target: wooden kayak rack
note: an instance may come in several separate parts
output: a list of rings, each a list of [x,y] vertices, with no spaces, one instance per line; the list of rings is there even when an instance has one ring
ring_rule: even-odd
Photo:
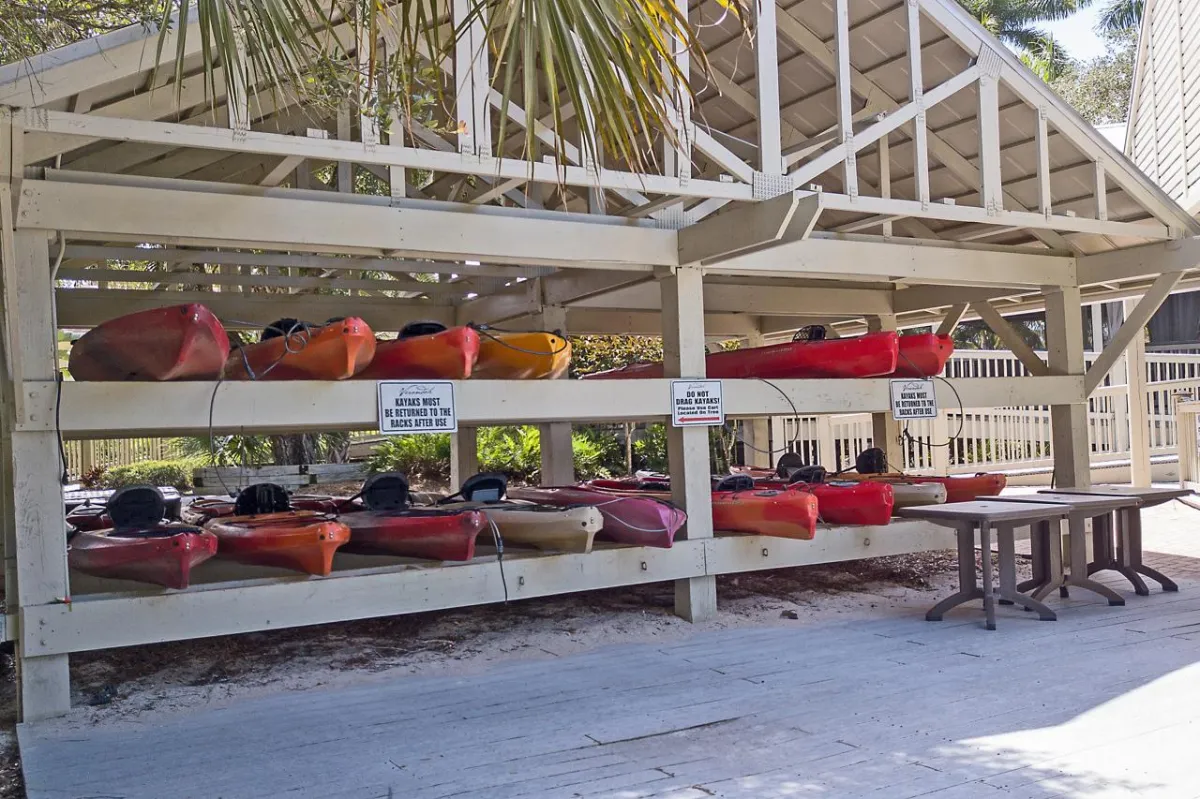
[[[185,591],[165,592],[67,574],[59,439],[375,429],[377,414],[373,382],[62,383],[55,338],[135,311],[189,302],[206,303],[230,329],[253,329],[283,318],[318,321],[353,314],[383,333],[417,320],[570,333],[662,335],[665,378],[620,382],[468,380],[455,385],[459,424],[452,455],[455,476],[474,471],[477,427],[503,423],[541,424],[543,480],[572,483],[571,424],[669,420],[670,377],[703,377],[706,342],[737,339],[758,347],[818,322],[839,336],[924,326],[949,335],[964,317],[983,319],[1022,361],[1024,375],[937,382],[941,407],[1052,406],[1055,471],[1061,485],[1088,484],[1087,402],[1168,293],[1200,282],[1200,227],[950,0],[839,0],[834,4],[760,3],[753,46],[740,40],[731,15],[702,26],[713,75],[695,75],[699,108],[680,109],[678,134],[661,155],[659,174],[635,174],[612,159],[599,161],[539,123],[535,134],[566,161],[524,160],[520,135],[493,141],[501,112],[519,129],[527,112],[488,91],[488,51],[467,35],[443,65],[457,118],[430,128],[397,119],[385,134],[373,113],[298,107],[266,85],[248,86],[235,103],[191,72],[184,86],[155,90],[155,35],[137,26],[0,69],[0,273],[4,368],[0,373],[0,529],[5,559],[6,629],[16,644],[21,718],[61,715],[70,707],[69,654],[90,650],[496,602],[515,599],[659,581],[676,581],[676,613],[700,621],[716,614],[718,574],[954,547],[953,533],[918,520],[899,520],[885,528],[822,528],[811,542],[721,535],[711,528],[708,430],[668,427],[673,491],[690,520],[671,550],[600,546],[587,555],[510,553],[504,582],[493,558],[452,565],[340,557],[328,579],[222,566]],[[724,381],[725,412],[740,421],[760,467],[788,443],[771,439],[767,418],[793,414],[873,413],[873,439],[898,463],[901,426],[890,417],[888,380],[747,380]],[[1082,305],[1138,297],[1112,341],[1092,365],[1084,363]],[[1045,309],[1049,360],[1030,350],[1004,316]],[[202,36],[186,36],[188,64],[199,64]],[[356,177],[383,188],[365,194]]]

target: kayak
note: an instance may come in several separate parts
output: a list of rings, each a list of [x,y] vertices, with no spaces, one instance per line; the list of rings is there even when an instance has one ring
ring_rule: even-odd
[[[176,589],[188,588],[191,569],[216,555],[218,539],[211,533],[193,526],[175,523],[159,523],[133,529],[108,529],[78,532],[69,542],[68,563],[72,569],[97,577],[138,581]]]
[[[194,500],[182,510],[180,515],[183,522],[194,525],[201,526],[213,519],[231,516],[236,512],[235,500],[227,497],[202,497]],[[346,501],[322,495],[297,495],[289,497],[290,507],[295,510],[303,510],[327,513],[336,513]]]
[[[472,373],[472,377],[487,379],[557,379],[567,372],[571,356],[571,346],[568,340],[556,334],[547,332],[499,332],[486,329],[480,330],[478,357]]]
[[[667,502],[647,497],[614,497],[597,490],[576,486],[556,486],[514,489],[508,492],[511,498],[559,507],[590,506],[597,508],[603,516],[603,526],[598,534],[600,538],[627,545],[671,548],[675,534],[686,521],[686,513]]]
[[[376,341],[371,330],[363,320],[351,317],[317,327],[306,326],[289,320],[282,320],[266,333],[261,341],[233,350],[225,363],[224,378],[236,380],[340,380],[355,376],[370,364],[375,354]],[[290,331],[287,335],[275,333],[275,328]]]
[[[365,510],[341,514],[337,519],[350,529],[350,542],[341,550],[350,553],[374,555],[389,555],[447,561],[468,561],[474,557],[477,536],[489,526],[485,512],[475,510],[407,509],[393,511]]]
[[[579,507],[561,508],[514,502],[450,502],[438,504],[438,509],[455,511],[470,510],[481,511],[486,520],[485,537],[493,522],[497,527],[504,545],[512,544],[546,550],[576,553],[587,553],[591,551],[596,533],[603,527],[604,517],[598,509],[591,507]]]
[[[752,488],[744,490],[713,490],[712,495],[713,530],[807,540],[814,538],[818,516],[818,501],[813,495],[800,490],[767,489]],[[661,481],[653,481],[651,489],[629,487],[630,483],[639,484],[637,480],[592,480],[587,485],[613,492],[617,495],[649,496],[666,501],[670,501],[669,485],[665,487]]]
[[[377,341],[373,361],[355,376],[360,379],[385,380],[405,380],[436,379],[459,380],[471,377],[480,349],[480,336],[473,328],[462,326],[424,335]]]
[[[333,520],[329,514],[313,511],[284,511],[255,515],[232,516],[210,520],[204,527],[218,538],[218,555],[222,558],[246,564],[279,567],[313,575],[327,576],[331,571],[334,552],[349,541],[350,531],[346,525]]]
[[[795,341],[774,345],[713,353],[706,356],[706,377],[717,379],[761,378],[766,379],[849,378],[864,378],[891,374],[897,369],[898,337],[895,332],[886,331],[852,338]],[[643,362],[616,369],[586,375],[583,379],[659,378],[663,376],[663,363]]]
[[[915,478],[905,476],[885,482],[893,488],[894,498],[894,508],[901,508],[943,504],[947,502],[948,493],[946,487],[940,483],[934,482],[920,482]],[[843,476],[845,480],[865,482],[874,481],[873,477],[852,474]]]
[[[875,481],[889,483],[935,484],[944,487],[946,491],[945,502],[952,503],[972,501],[980,497],[999,496],[1006,486],[1006,476],[1001,474],[983,473],[974,475],[952,476],[914,476],[892,473],[877,475],[851,475],[850,479]]]
[[[82,489],[71,491],[63,491],[64,507],[68,515],[68,520],[80,530],[100,529],[112,526],[106,510],[107,503],[121,489]],[[169,486],[157,486],[157,490],[164,500],[164,519],[177,520],[181,518],[181,495],[176,488]],[[71,520],[74,513],[75,520]],[[76,524],[76,520],[83,524]]]
[[[834,525],[885,525],[889,523],[895,504],[895,495],[891,484],[884,482],[866,481],[862,482],[836,481],[820,483],[807,483],[801,482],[789,483],[776,479],[756,480],[757,485],[772,488],[788,488],[807,492],[816,496],[820,521]]]
[[[908,377],[932,377],[942,372],[948,359],[954,350],[953,339],[948,335],[931,334],[909,334],[898,336],[898,357],[897,366],[890,376],[899,378]]]
[[[87,332],[72,345],[68,362],[68,370],[75,381],[155,381],[210,380],[219,378],[230,351],[230,343],[225,329],[213,313],[204,305],[193,303],[147,310],[109,320]]]
[[[67,557],[70,568],[98,577],[139,581],[176,589],[188,588],[192,568],[217,554],[217,540],[212,534],[194,526],[164,522],[165,501],[160,491],[150,486],[132,486],[115,492],[104,513],[113,520],[111,528],[78,532],[70,537]]]

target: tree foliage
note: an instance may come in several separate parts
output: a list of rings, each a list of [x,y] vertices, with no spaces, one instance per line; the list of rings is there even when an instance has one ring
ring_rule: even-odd
[[[1094,124],[1118,123],[1127,120],[1132,86],[1136,48],[1136,30],[1127,31],[1106,35],[1107,48],[1104,54],[1083,62],[1072,62],[1061,76],[1051,82],[1052,88],[1087,120]]]
[[[156,0],[0,0],[0,63],[6,63],[133,24],[144,24],[152,19],[159,4]]]
[[[1040,23],[1065,19],[1090,4],[1092,0],[959,0],[960,4],[990,32],[1002,41],[1016,49],[1027,66],[1045,80],[1051,80],[1062,74],[1070,64],[1069,54]]]

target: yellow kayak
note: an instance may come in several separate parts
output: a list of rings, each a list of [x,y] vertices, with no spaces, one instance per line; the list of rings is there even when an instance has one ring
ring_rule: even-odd
[[[483,330],[479,334],[480,343],[478,357],[471,377],[489,379],[554,379],[562,376],[570,365],[571,345],[565,338],[550,332],[502,332]]]

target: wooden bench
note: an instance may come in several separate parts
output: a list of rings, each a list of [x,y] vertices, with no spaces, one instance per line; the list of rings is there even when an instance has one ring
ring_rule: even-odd
[[[1070,513],[1069,507],[1059,504],[1029,502],[1021,503],[999,502],[990,498],[971,502],[904,508],[897,511],[896,516],[920,519],[956,530],[959,566],[959,591],[936,604],[926,615],[927,621],[940,621],[948,610],[975,599],[982,599],[985,615],[985,625],[988,630],[995,630],[995,605],[997,594],[1001,602],[1017,605],[1038,613],[1041,620],[1056,620],[1056,614],[1043,603],[1018,591],[1016,581],[1015,528],[1060,520]],[[991,550],[991,534],[994,527],[996,531],[999,551],[999,591],[993,590]],[[975,536],[978,530],[982,556],[982,589],[978,585],[975,568]]]

